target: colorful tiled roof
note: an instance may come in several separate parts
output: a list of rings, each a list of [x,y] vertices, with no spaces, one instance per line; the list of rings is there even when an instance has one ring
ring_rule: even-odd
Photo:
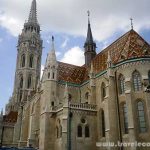
[[[131,30],[118,39],[113,43],[102,51],[93,59],[93,63],[94,69],[96,73],[100,72],[106,69],[107,65],[107,63],[108,51],[109,51],[112,61],[113,64],[116,64],[122,61],[133,58],[146,57],[150,57],[150,46],[138,33],[133,30]]]
[[[88,74],[87,68],[83,66],[82,67],[69,64],[61,62],[58,62],[58,80],[60,81],[64,81],[72,83],[81,84],[85,78],[85,74]]]
[[[17,121],[18,112],[10,111],[8,114],[3,116],[3,120],[6,124],[6,122],[9,123],[16,123]]]
[[[108,51],[109,51],[111,58],[113,64],[116,64],[122,61],[133,58],[148,57],[150,57],[150,45],[136,32],[133,29],[131,30],[122,36],[114,42],[109,46],[96,55],[96,57],[92,60],[95,73],[98,73],[107,69],[107,63]],[[88,74],[88,68],[85,67],[85,65],[80,67],[81,66],[77,66],[60,62],[59,61],[58,74],[59,75],[58,79],[62,81],[65,81],[73,83],[80,84],[84,81],[89,79]]]

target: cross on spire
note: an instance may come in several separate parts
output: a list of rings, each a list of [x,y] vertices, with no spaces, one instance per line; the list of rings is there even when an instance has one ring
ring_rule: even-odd
[[[88,22],[90,25],[90,11],[88,9],[87,13],[88,15]]]
[[[132,17],[130,18],[131,22],[131,29],[133,29],[133,18]]]

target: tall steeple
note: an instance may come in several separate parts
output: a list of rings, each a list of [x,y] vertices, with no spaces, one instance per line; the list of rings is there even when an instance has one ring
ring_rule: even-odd
[[[19,105],[27,101],[29,93],[34,92],[40,79],[41,64],[42,46],[43,41],[42,40],[40,36],[40,27],[37,20],[36,0],[33,0],[31,5],[31,9],[29,15],[28,21],[24,23],[24,27],[21,34],[19,36],[17,50],[18,51],[17,58],[17,62],[15,78],[15,82],[13,96],[13,100]]]
[[[28,20],[28,22],[37,23],[38,23],[37,19],[37,15],[36,4],[36,0],[33,0],[32,3],[30,12]]]
[[[91,32],[90,18],[89,19],[90,15],[90,13],[88,10],[88,27],[86,40],[84,45],[85,51],[84,56],[85,54],[85,65],[88,66],[90,65],[91,61],[96,55],[96,44],[93,40],[92,31]]]

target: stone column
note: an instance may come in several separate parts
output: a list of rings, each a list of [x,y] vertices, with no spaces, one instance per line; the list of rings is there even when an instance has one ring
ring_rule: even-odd
[[[14,131],[13,142],[14,145],[18,145],[19,139],[20,139],[21,131],[22,121],[23,109],[21,106],[18,111],[18,114],[17,121],[14,127]]]
[[[34,131],[35,133],[34,128],[35,118],[35,114],[31,114],[30,117],[29,130],[28,138],[27,145],[29,146],[33,146],[34,148],[35,144],[35,140]]]
[[[45,109],[41,114],[40,123],[40,133],[39,138],[40,136],[39,143],[39,149],[42,150],[50,150],[48,149],[52,150],[50,149],[54,150],[55,138],[55,119],[52,115],[54,114],[51,112],[50,113],[50,109],[47,105]]]
[[[23,118],[22,119],[21,131],[19,145],[17,146],[22,147],[27,146],[28,133],[29,125],[29,107],[27,106],[28,107],[24,106]]]
[[[132,100],[131,90],[131,86],[130,79],[131,78],[126,79],[126,84],[125,82],[126,86],[126,92],[125,90],[126,101],[128,112],[128,126],[129,134],[128,132],[129,142],[130,142],[132,143],[136,141],[135,129],[134,122],[133,108],[134,104]],[[135,146],[131,147],[130,146],[130,150],[136,150],[136,146],[134,147]]]
[[[150,129],[150,92],[145,92],[146,106],[148,117],[148,126]]]
[[[117,109],[116,94],[117,94],[116,92],[116,88],[114,88],[115,86],[115,80],[113,74],[114,73],[109,74],[108,78],[105,79],[108,80],[106,86],[106,94],[104,102],[105,101],[106,101],[105,106],[105,114],[106,130],[106,142],[113,142],[114,144],[118,144],[117,143],[119,139],[119,135],[118,120]],[[116,147],[107,147],[108,150],[117,150],[120,148]]]

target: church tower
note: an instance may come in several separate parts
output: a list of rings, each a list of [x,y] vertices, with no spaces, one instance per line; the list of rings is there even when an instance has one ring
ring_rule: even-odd
[[[15,77],[14,89],[13,96],[13,103],[15,103],[19,106],[20,104],[25,102],[30,94],[36,90],[38,82],[39,82],[40,78],[41,63],[42,47],[42,41],[40,35],[40,26],[37,19],[36,0],[33,0],[32,3],[30,12],[28,20],[24,23],[24,27],[21,34],[19,36],[17,48],[18,53],[17,56],[16,70]]]
[[[85,59],[85,65],[88,66],[90,65],[91,61],[96,55],[96,44],[93,40],[93,39],[91,28],[90,21],[89,17],[90,13],[88,10],[88,24],[87,37],[84,45],[85,53],[84,51]]]

